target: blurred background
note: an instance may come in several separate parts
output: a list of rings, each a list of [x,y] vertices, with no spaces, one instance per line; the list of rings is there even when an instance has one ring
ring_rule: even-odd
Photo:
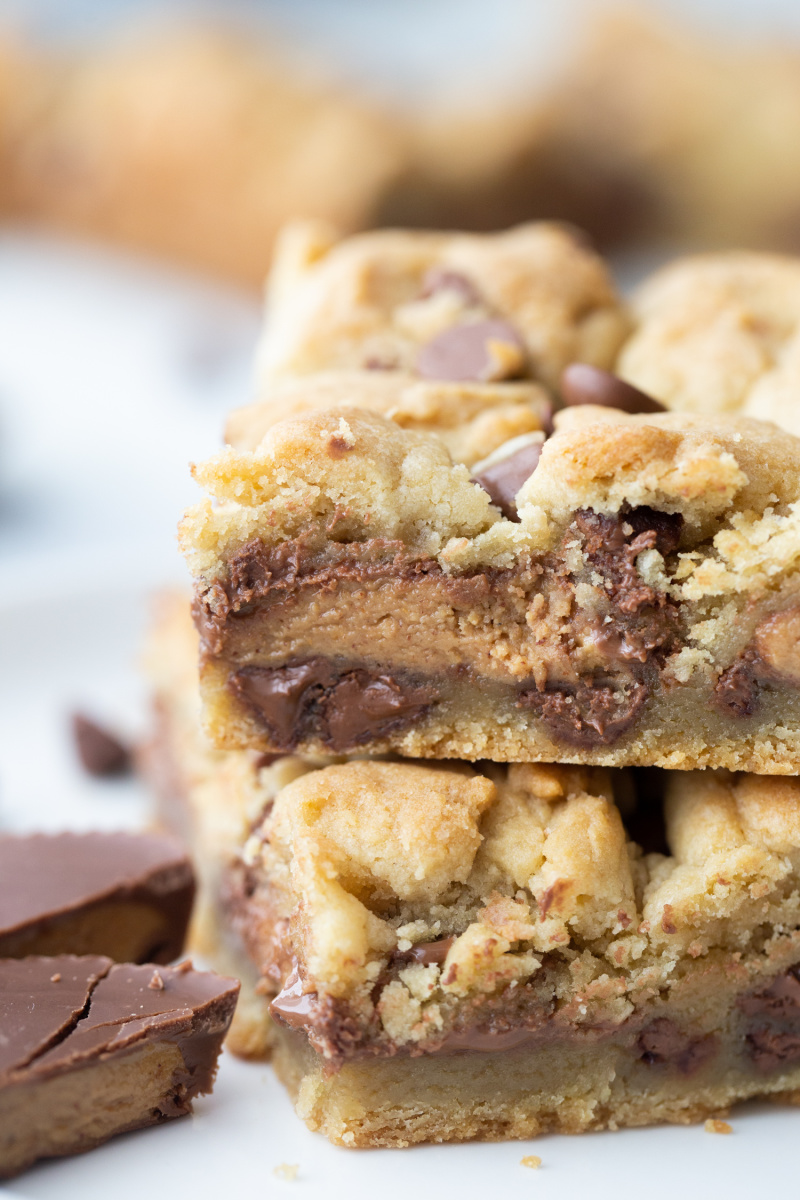
[[[0,647],[9,688],[2,726],[0,801],[22,821],[42,704],[54,723],[73,691],[83,691],[128,714],[139,704],[130,666],[152,588],[185,579],[173,532],[181,509],[196,497],[187,464],[219,447],[224,415],[251,397],[251,361],[262,321],[261,294],[275,235],[290,217],[311,217],[346,232],[390,224],[491,230],[534,217],[570,221],[587,230],[628,288],[652,265],[677,252],[732,246],[793,253],[800,247],[800,5],[790,0],[674,0],[624,5],[575,0],[232,0],[223,5],[137,0],[1,0],[0,16]],[[37,784],[42,794],[60,777],[55,768]]]

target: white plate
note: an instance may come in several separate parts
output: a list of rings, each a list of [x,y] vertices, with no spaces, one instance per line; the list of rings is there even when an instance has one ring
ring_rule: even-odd
[[[146,818],[147,796],[137,784],[94,782],[79,772],[68,735],[67,714],[78,705],[135,735],[146,723],[146,697],[136,667],[150,591],[159,581],[180,576],[172,533],[181,503],[192,495],[185,464],[188,457],[214,449],[223,412],[247,397],[247,365],[259,314],[243,299],[168,273],[42,240],[0,237],[0,449],[0,588],[0,826],[9,830],[134,827]],[[730,1200],[776,1192],[794,1194],[796,1112],[767,1106],[752,1106],[734,1113],[732,1136],[711,1136],[701,1126],[541,1139],[537,1142],[430,1147],[401,1151],[343,1151],[304,1129],[268,1067],[242,1063],[225,1054],[214,1094],[197,1102],[195,1117],[119,1138],[90,1154],[40,1165],[0,1189],[0,1195],[43,1200],[140,1200],[144,1197],[258,1197],[285,1195],[406,1200],[411,1196],[485,1200],[509,1192],[546,1198],[609,1200],[631,1195],[649,1200],[722,1196]],[[223,332],[217,368],[197,378],[195,348],[203,352]],[[282,1182],[272,1173],[282,1162],[300,1166],[296,1182]],[[520,1158],[535,1152],[544,1162],[538,1172],[521,1167]]]

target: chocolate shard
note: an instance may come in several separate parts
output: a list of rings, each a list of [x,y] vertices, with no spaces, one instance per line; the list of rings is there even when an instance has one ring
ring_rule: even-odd
[[[655,413],[667,411],[664,405],[612,373],[586,363],[571,363],[562,374],[560,384],[563,403],[569,407],[591,404],[620,410],[630,414],[645,413]]]
[[[523,446],[511,455],[488,466],[473,478],[482,488],[507,519],[514,521],[519,521],[515,500],[517,494],[523,485],[534,472],[538,465],[543,446],[541,442],[533,442]]]
[[[0,836],[0,958],[18,958],[35,954],[101,954],[117,961],[171,961],[181,952],[194,898],[195,882],[190,861],[178,840],[160,834],[96,833],[68,833]]]
[[[417,372],[424,378],[433,380],[491,382],[520,377],[524,373],[526,364],[525,347],[518,333],[508,322],[496,318],[456,325],[442,332],[421,347],[417,360]]]
[[[238,981],[182,967],[159,967],[160,989],[149,987],[155,973],[153,965],[112,964],[108,958],[63,956],[0,960],[0,1178],[9,1178],[39,1159],[85,1151],[119,1133],[149,1126],[190,1112],[193,1098],[212,1089],[219,1052],[232,1018],[239,989]]]
[[[72,731],[79,758],[84,769],[93,776],[102,777],[125,774],[130,770],[132,764],[130,750],[113,734],[80,712],[72,715]]]

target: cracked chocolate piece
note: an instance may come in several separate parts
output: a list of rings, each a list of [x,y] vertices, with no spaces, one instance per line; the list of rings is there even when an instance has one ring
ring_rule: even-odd
[[[666,412],[665,406],[650,396],[610,372],[590,364],[575,362],[566,368],[561,377],[561,393],[564,404],[569,407],[589,404],[617,409],[630,414]]]
[[[64,956],[0,960],[0,1178],[12,1177],[39,1159],[89,1150],[119,1133],[147,1127],[190,1112],[193,1098],[212,1090],[218,1055],[235,1007],[240,984],[235,980],[193,970],[190,964],[158,968],[162,987],[156,990],[148,986],[154,974],[153,966],[114,965],[109,958]]]
[[[337,752],[357,747],[364,742],[408,726],[425,714],[435,699],[435,688],[389,675],[373,675],[362,669],[342,669],[320,657],[305,663],[279,668],[245,667],[232,678],[232,686],[259,715],[273,732],[280,750],[291,751],[304,737],[316,737],[326,746]]]
[[[129,749],[112,733],[81,713],[75,713],[72,717],[72,727],[75,743],[81,763],[89,774],[100,777],[126,774],[131,768],[131,757]]]
[[[0,836],[0,958],[53,954],[104,954],[117,961],[167,963],[181,953],[192,908],[195,886],[191,862],[180,844],[170,836],[136,833],[69,833]]]
[[[519,377],[523,373],[526,359],[524,345],[518,333],[508,322],[495,318],[455,325],[439,334],[420,348],[416,364],[418,373],[425,379],[433,380],[492,382]]]

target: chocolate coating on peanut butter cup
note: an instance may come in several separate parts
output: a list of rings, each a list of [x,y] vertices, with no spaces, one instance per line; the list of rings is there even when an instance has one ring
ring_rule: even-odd
[[[127,957],[134,942],[139,944],[138,958],[167,963],[181,952],[196,888],[191,864],[180,843],[170,837],[152,834],[68,832],[54,835],[0,836],[0,958],[14,958],[37,953],[102,953],[116,959]],[[142,937],[130,932],[130,924],[142,926]]]
[[[594,405],[617,409],[630,414],[666,412],[665,406],[642,391],[613,374],[593,365],[577,362],[569,365],[562,374],[560,383],[563,403],[568,407]]]

